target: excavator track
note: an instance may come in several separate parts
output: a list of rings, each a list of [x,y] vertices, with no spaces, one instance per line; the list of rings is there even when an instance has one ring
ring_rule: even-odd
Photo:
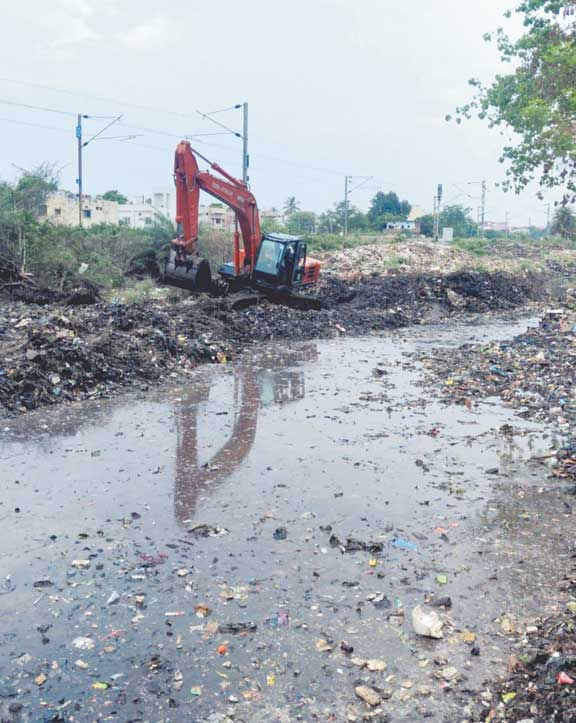
[[[313,310],[317,311],[323,308],[320,300],[314,297],[288,293],[272,293],[268,294],[258,293],[253,294],[235,295],[229,297],[231,301],[231,308],[234,310],[243,310],[260,304],[266,302],[285,306],[303,311]]]

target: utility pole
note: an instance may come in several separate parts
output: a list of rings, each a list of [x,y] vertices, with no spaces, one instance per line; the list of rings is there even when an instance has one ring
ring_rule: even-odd
[[[485,224],[486,203],[486,199],[487,183],[483,179],[481,189],[482,187],[481,198],[481,237],[484,238]]]
[[[546,231],[547,236],[550,232],[550,225],[551,207],[551,203],[547,203],[547,214]]]
[[[347,175],[345,177],[345,184],[344,207],[344,223],[343,234],[346,238],[348,231],[348,204],[349,186],[349,182],[352,177]]]
[[[506,211],[505,220],[506,234],[508,239],[510,236],[510,228],[509,223],[510,215],[509,211]]]
[[[443,193],[443,184],[438,184],[436,197],[435,195],[434,200],[434,229],[433,233],[435,241],[438,241],[439,237],[439,221],[440,211]]]
[[[243,106],[243,161],[242,165],[243,171],[243,180],[245,184],[248,184],[249,179],[248,172],[249,165],[248,144],[248,103],[244,101]]]
[[[77,180],[78,190],[78,202],[79,226],[82,227],[83,223],[83,181],[82,158],[83,143],[82,140],[82,114],[78,114],[77,119],[76,134],[78,150],[78,176]]]

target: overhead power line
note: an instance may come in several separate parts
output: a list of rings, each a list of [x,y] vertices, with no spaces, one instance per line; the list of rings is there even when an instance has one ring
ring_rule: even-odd
[[[47,112],[73,117],[77,115],[77,113],[72,111],[66,111],[45,106],[40,106],[18,102],[6,99],[0,99],[1,104]],[[108,119],[115,118],[115,116],[105,115],[84,114],[83,118],[92,119]]]
[[[69,129],[31,122],[13,119],[8,118],[4,117],[0,117],[0,121],[9,123],[13,124],[39,128],[61,132],[68,134],[70,132]]]

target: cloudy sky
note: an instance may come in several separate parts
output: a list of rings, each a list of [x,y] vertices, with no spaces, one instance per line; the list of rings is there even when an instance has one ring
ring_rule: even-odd
[[[0,50],[0,178],[14,178],[18,167],[29,168],[46,159],[62,166],[62,186],[73,191],[76,177],[75,113],[124,118],[85,149],[85,192],[97,194],[114,187],[131,196],[171,188],[172,151],[179,137],[221,130],[195,111],[213,112],[248,100],[250,111],[251,184],[261,207],[281,206],[288,195],[296,195],[303,208],[320,212],[342,198],[345,175],[374,177],[350,197],[364,210],[375,190],[394,190],[414,204],[430,209],[436,185],[443,182],[446,202],[463,203],[477,211],[479,187],[468,182],[488,180],[487,219],[504,222],[507,212],[515,225],[546,222],[546,208],[532,189],[519,197],[501,192],[493,185],[504,176],[498,158],[504,138],[477,121],[458,126],[443,119],[470,96],[469,77],[489,79],[501,69],[495,49],[483,41],[482,34],[506,22],[502,15],[514,0],[413,0],[407,4],[389,0],[245,0],[241,3],[224,0],[56,0],[20,0],[3,8],[3,38]],[[195,143],[202,152],[236,174],[241,174],[241,142],[232,135],[199,136]],[[214,116],[230,127],[241,130],[241,112],[233,110]],[[84,120],[86,138],[109,122],[105,117]],[[121,135],[137,135],[133,140],[115,140]]]

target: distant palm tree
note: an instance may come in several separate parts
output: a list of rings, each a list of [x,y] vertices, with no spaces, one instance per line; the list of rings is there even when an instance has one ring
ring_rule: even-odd
[[[565,238],[576,235],[576,217],[572,208],[568,206],[560,206],[556,211],[552,223],[551,230],[553,234],[557,234]]]
[[[300,205],[295,196],[290,196],[286,201],[284,205],[284,211],[285,215],[289,216],[293,214],[299,210]]]

